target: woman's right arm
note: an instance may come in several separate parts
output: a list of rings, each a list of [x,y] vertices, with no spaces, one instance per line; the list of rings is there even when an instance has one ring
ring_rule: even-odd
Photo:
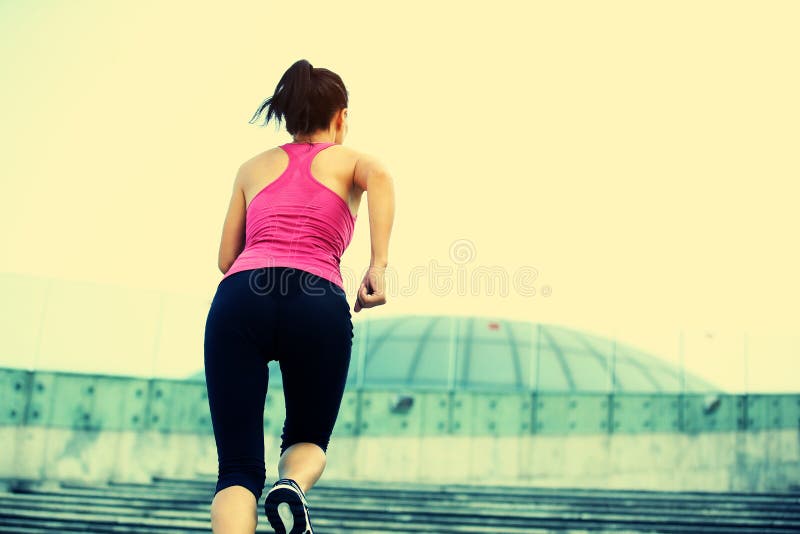
[[[366,308],[384,304],[386,300],[384,288],[384,271],[388,264],[388,251],[395,210],[395,199],[393,178],[384,165],[373,156],[362,154],[357,161],[354,176],[354,183],[367,193],[371,247],[370,267],[359,289],[357,301],[354,310],[358,311],[362,308]]]

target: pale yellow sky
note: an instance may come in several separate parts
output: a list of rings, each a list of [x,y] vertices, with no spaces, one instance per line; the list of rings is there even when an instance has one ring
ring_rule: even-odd
[[[561,324],[619,338],[675,360],[679,329],[700,337],[715,331],[720,346],[686,353],[688,366],[733,388],[742,380],[742,336],[749,334],[750,371],[767,388],[798,391],[800,256],[797,252],[800,90],[797,2],[498,2],[475,4],[459,2],[234,2],[224,5],[189,2],[19,1],[0,0],[0,96],[3,102],[0,214],[0,271],[115,284],[210,298],[222,275],[215,266],[220,233],[234,173],[244,159],[290,139],[286,131],[247,123],[288,66],[301,57],[340,73],[350,92],[350,133],[345,143],[380,157],[395,176],[397,209],[389,258],[398,280],[386,306],[367,311],[375,316],[414,313],[480,314]],[[484,285],[471,290],[432,291],[428,286],[434,265],[469,279],[487,271],[510,280],[535,268],[538,277],[522,281],[537,291],[532,297],[513,284],[505,295]],[[368,213],[363,203],[353,242],[341,261],[350,301],[369,257]],[[423,272],[417,288],[409,289],[412,272]]]

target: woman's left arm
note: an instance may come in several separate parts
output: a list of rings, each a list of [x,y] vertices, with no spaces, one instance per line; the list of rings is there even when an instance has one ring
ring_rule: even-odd
[[[218,266],[223,274],[227,272],[244,248],[245,240],[245,230],[246,218],[245,199],[242,184],[245,171],[244,164],[239,169],[233,184],[232,192],[222,231],[222,236],[218,256]]]

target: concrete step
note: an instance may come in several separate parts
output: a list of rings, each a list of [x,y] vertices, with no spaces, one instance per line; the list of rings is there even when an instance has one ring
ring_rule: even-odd
[[[318,533],[352,533],[363,534],[383,532],[472,533],[628,532],[713,533],[731,532],[745,533],[800,532],[800,493],[747,494],[743,493],[681,492],[572,488],[553,488],[489,485],[427,485],[423,484],[333,481],[324,479],[308,492],[311,519]],[[100,484],[9,480],[0,494],[0,532],[129,532],[144,533],[210,532],[209,510],[215,479],[183,480],[156,477],[150,484],[118,483]],[[272,532],[261,508],[263,497],[259,504],[259,532]]]

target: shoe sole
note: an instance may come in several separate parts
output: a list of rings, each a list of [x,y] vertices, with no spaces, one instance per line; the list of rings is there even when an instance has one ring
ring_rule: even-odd
[[[277,486],[269,492],[264,503],[265,513],[276,534],[302,534],[309,532],[307,511],[300,497],[293,488],[286,486]]]

